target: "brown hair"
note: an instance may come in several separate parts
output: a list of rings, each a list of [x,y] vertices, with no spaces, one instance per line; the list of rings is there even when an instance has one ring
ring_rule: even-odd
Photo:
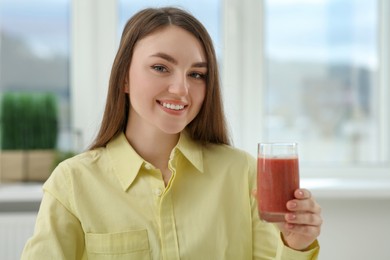
[[[230,144],[223,110],[219,78],[218,66],[212,41],[207,31],[201,23],[189,13],[181,9],[170,7],[164,7],[162,8],[150,8],[142,10],[134,15],[126,24],[122,34],[119,48],[112,66],[106,105],[101,126],[97,136],[89,149],[93,149],[103,147],[114,137],[125,130],[128,118],[129,107],[130,105],[128,95],[124,91],[124,87],[130,66],[133,53],[134,47],[138,41],[157,30],[167,26],[173,25],[181,27],[192,34],[199,40],[203,47],[206,55],[208,71],[206,85],[206,94],[202,107],[194,120],[187,125],[186,129],[192,138],[203,143]]]

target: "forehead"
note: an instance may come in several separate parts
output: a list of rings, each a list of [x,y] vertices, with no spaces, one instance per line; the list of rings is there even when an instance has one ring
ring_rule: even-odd
[[[182,28],[174,25],[170,25],[157,30],[151,33],[138,41],[134,48],[134,54],[139,53],[147,55],[150,55],[157,52],[163,52],[167,53],[171,55],[184,55],[189,58],[196,59],[196,61],[206,61],[206,57],[204,49],[202,44],[193,34]]]

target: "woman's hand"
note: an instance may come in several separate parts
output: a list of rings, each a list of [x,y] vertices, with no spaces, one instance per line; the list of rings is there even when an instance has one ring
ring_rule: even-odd
[[[310,191],[303,189],[297,189],[294,194],[295,199],[288,201],[287,208],[291,212],[286,214],[285,217],[286,222],[277,224],[282,233],[285,244],[289,247],[296,250],[304,250],[310,246],[317,238],[320,234],[322,222],[321,213],[321,208],[311,195]]]

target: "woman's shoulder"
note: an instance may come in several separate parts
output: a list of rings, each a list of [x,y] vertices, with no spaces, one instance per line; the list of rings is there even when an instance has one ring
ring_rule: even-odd
[[[83,183],[88,183],[94,175],[98,174],[98,172],[104,172],[104,169],[102,167],[106,168],[108,167],[106,163],[103,163],[105,157],[104,154],[105,153],[104,148],[99,148],[99,149],[82,152],[78,154],[64,160],[57,165],[44,185],[44,189],[55,191],[61,190],[68,189],[75,184],[79,185],[83,185]]]
[[[85,151],[75,155],[60,162],[56,166],[50,177],[53,179],[64,178],[72,178],[72,176],[76,174],[78,175],[84,172],[90,172],[96,170],[97,167],[100,168],[106,163],[103,163],[105,157],[104,154],[105,152],[103,147],[98,149]]]
[[[206,157],[214,157],[223,158],[226,162],[231,161],[238,162],[240,161],[252,164],[255,159],[250,153],[244,150],[230,145],[220,144],[207,144],[209,145],[205,145],[203,149],[205,158]]]
[[[60,167],[64,167],[64,166],[72,168],[82,166],[80,165],[87,166],[92,165],[97,163],[103,159],[104,157],[105,152],[105,148],[96,148],[98,149],[89,150],[79,153],[71,157],[64,160],[57,165]]]
[[[235,147],[231,145],[221,144],[207,144],[203,146],[204,150],[204,151],[212,153],[223,153],[235,155],[247,156],[251,156],[250,153],[242,149]]]

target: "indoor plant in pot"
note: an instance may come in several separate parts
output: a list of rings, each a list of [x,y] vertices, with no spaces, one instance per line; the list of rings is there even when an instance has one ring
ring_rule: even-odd
[[[54,95],[49,93],[4,93],[1,100],[0,117],[1,121],[0,138],[1,149],[0,156],[0,179],[2,182],[11,181],[45,181],[50,174],[53,168],[58,131],[57,101]]]

